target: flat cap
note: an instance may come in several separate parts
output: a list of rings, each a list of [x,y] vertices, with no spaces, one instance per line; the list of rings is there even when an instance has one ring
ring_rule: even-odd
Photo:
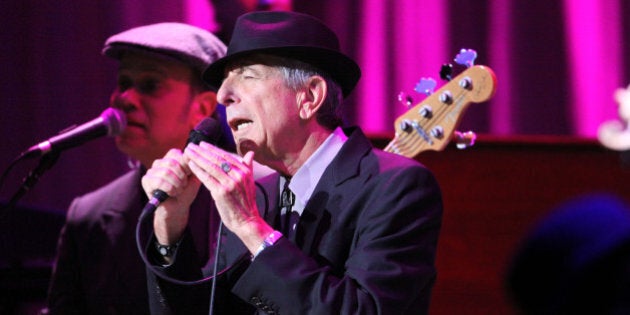
[[[188,24],[172,22],[165,22],[137,27],[119,33],[108,38],[105,43],[102,54],[119,60],[125,51],[137,51],[175,59],[185,63],[202,73],[208,65],[225,55],[226,47],[223,42],[210,32]]]

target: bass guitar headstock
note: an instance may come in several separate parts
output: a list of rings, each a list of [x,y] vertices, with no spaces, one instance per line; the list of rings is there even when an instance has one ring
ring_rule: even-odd
[[[410,108],[406,113],[396,119],[395,124],[395,138],[385,147],[385,151],[391,152],[413,158],[425,150],[441,150],[454,138],[459,147],[464,148],[474,144],[475,136],[471,131],[463,133],[456,130],[469,104],[487,101],[492,97],[496,89],[497,82],[495,74],[490,68],[480,65],[474,65],[474,60],[478,54],[473,50],[463,48],[455,58],[456,63],[469,67],[453,79],[451,65],[443,65],[440,73],[440,77],[449,81],[434,93],[434,89],[437,84],[435,80],[424,78],[415,86],[414,91],[428,95],[425,99],[413,106],[413,100],[408,96],[403,94],[399,95],[399,100]]]

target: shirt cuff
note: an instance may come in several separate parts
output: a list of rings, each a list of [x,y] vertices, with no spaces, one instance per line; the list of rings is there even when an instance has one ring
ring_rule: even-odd
[[[282,233],[276,230],[271,233],[264,239],[262,243],[256,251],[252,256],[251,259],[252,261],[265,249],[269,247],[274,245],[279,239],[283,237]]]

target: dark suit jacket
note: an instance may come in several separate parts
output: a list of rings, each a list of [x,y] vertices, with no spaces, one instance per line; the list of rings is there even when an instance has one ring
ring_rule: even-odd
[[[143,173],[142,169],[135,169],[120,177],[102,188],[75,199],[70,206],[65,224],[61,232],[58,243],[58,257],[49,288],[48,311],[52,314],[149,314],[149,308],[145,265],[140,258],[135,241],[135,230],[139,215],[147,200],[141,187],[140,179]],[[195,237],[195,246],[201,257],[207,260],[209,237],[214,238],[215,234],[208,231],[216,231],[219,220],[209,193],[199,193],[193,205],[190,229]]]
[[[254,314],[256,310],[272,314],[427,314],[430,294],[436,274],[434,263],[442,213],[442,201],[439,187],[431,173],[416,161],[374,149],[360,130],[350,130],[349,140],[325,171],[300,219],[295,244],[285,238],[263,251],[252,262],[241,241],[228,231],[221,245],[221,266],[234,265],[231,270],[219,278],[215,301],[215,314]],[[208,291],[195,291],[149,276],[150,287],[156,286],[151,292],[159,295],[160,304],[151,304],[155,313],[207,314],[207,303],[190,303],[191,294],[204,294],[207,302]],[[278,174],[259,180],[267,194],[258,200],[268,200],[268,209],[259,201],[259,207],[266,221],[274,225],[278,217]],[[157,271],[163,275],[176,275],[192,278],[208,271],[194,268],[194,250],[180,250],[173,264]],[[188,302],[182,302],[181,296],[188,296]],[[149,256],[156,254],[149,250]]]

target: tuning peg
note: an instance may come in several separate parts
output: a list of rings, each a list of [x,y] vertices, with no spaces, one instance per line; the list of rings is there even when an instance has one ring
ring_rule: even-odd
[[[474,145],[476,139],[476,135],[474,132],[470,131],[465,132],[455,131],[453,137],[455,142],[458,149],[464,149],[470,147]]]
[[[459,81],[459,86],[464,89],[468,90],[472,90],[472,85],[473,87],[472,80],[470,77],[466,76]]]
[[[433,111],[431,107],[427,105],[423,105],[419,110],[418,112],[421,117],[429,119],[433,117]]]
[[[423,93],[427,95],[428,96],[432,94],[434,90],[437,83],[434,79],[430,78],[421,78],[421,79],[416,85],[414,89],[414,91],[415,91],[419,93]]]
[[[475,50],[469,49],[461,49],[459,53],[459,54],[456,55],[455,59],[454,59],[457,64],[463,65],[467,67],[472,67],[477,56],[477,52]]]
[[[438,125],[438,126],[433,127],[430,131],[431,137],[432,135],[435,139],[436,138],[440,139],[444,137],[444,129],[443,127]]]
[[[407,94],[403,92],[400,92],[397,97],[398,101],[408,108],[412,106],[414,101],[413,102],[413,98]]]
[[[440,78],[443,80],[450,81],[452,78],[453,69],[453,65],[451,64],[443,64],[441,67],[439,74],[440,74]]]
[[[449,105],[453,103],[453,96],[451,92],[447,90],[448,91],[444,91],[439,95],[438,99],[443,103]]]

